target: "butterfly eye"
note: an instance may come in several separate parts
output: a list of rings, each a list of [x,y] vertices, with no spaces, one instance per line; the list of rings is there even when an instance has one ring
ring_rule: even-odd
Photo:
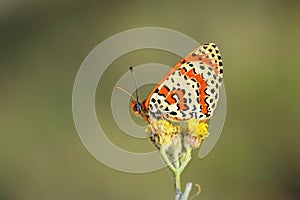
[[[131,104],[132,111],[137,114],[141,112],[141,104],[140,103],[136,101],[132,101]]]
[[[141,110],[141,104],[137,102],[135,105],[135,110],[138,112],[142,111]]]

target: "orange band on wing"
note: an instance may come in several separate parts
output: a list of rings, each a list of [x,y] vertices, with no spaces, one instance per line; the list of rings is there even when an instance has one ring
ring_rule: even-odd
[[[176,92],[171,91],[171,93],[166,97],[165,101],[170,105],[176,103],[176,99],[174,99],[172,95]]]
[[[204,114],[207,114],[208,110],[207,109],[207,105],[205,101],[206,94],[205,91],[206,86],[207,86],[205,81],[203,80],[199,74],[196,76],[195,77],[198,83],[199,81],[200,85],[200,95],[199,99],[202,106],[202,110],[200,111]]]
[[[176,90],[174,92],[174,90],[170,92],[170,94],[165,98],[166,102],[170,105],[176,103],[176,99],[174,99],[173,95],[177,95],[179,100],[178,104],[179,110],[186,110],[188,109],[185,104],[184,101],[184,92],[182,90],[178,89]]]
[[[178,107],[179,105],[179,110],[183,110],[183,111],[188,109],[185,104],[184,99],[184,92],[181,90],[175,90],[177,91],[173,93],[176,94],[179,98],[179,104]]]
[[[212,68],[216,74],[219,74],[219,71],[217,69],[218,64],[214,62],[216,61],[216,59],[212,59],[206,58],[206,55],[204,54],[202,55],[190,55],[186,57],[186,60],[189,61],[201,62],[206,64],[211,67],[212,67]]]
[[[159,91],[158,93],[165,96],[166,98],[169,92],[171,90],[169,89],[165,86],[163,86]]]
[[[200,85],[199,91],[200,95],[199,97],[199,101],[202,106],[202,110],[200,111],[204,114],[207,114],[208,110],[207,109],[207,105],[205,101],[206,94],[205,91],[206,86],[207,86],[205,81],[203,80],[199,74],[195,74],[193,70],[190,70],[184,74],[190,79],[194,78]]]
[[[148,111],[149,103],[150,99],[153,94],[165,79],[176,70],[184,63],[187,61],[185,60],[187,59],[183,58],[167,73],[160,81],[153,89],[149,95],[145,102],[145,106]]]

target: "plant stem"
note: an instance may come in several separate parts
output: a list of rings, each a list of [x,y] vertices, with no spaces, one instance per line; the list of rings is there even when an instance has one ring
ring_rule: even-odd
[[[173,157],[175,167],[175,171],[173,171],[175,178],[175,184],[176,190],[177,188],[180,192],[181,190],[181,182],[180,178],[181,174],[181,171],[179,171],[180,167],[179,151],[181,151],[177,148],[175,148],[173,153],[174,157],[174,159]]]
[[[181,177],[181,172],[176,171],[174,174],[175,176],[175,182],[176,190],[177,188],[180,192],[181,190],[181,180],[180,175]]]
[[[167,148],[163,146],[159,149],[163,159],[174,174],[176,191],[175,198],[175,200],[188,200],[188,197],[192,187],[192,183],[187,183],[184,192],[181,191],[181,174],[191,159],[191,154],[192,148],[187,149],[187,150],[182,160],[178,159],[180,158],[180,149],[176,148],[173,149],[173,157],[171,162],[170,158],[167,154]]]
[[[175,172],[174,171],[175,178],[176,188],[181,191],[181,182],[180,178],[181,174],[191,159],[191,150],[193,149],[189,148],[186,153],[185,158],[182,160],[180,168],[177,168]]]
[[[192,188],[192,183],[188,182],[186,185],[185,190],[182,195],[180,200],[188,200],[189,195]]]
[[[176,171],[176,170],[172,163],[170,161],[166,153],[166,148],[165,147],[161,147],[160,150],[160,152],[164,161],[165,161],[173,173],[174,172]]]

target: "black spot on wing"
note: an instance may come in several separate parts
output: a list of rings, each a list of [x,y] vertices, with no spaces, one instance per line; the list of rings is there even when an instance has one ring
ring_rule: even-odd
[[[168,114],[173,115],[177,115],[177,113],[178,112],[172,111]]]
[[[186,117],[186,113],[182,111],[180,112],[183,118]]]
[[[167,89],[168,93],[170,90],[168,86],[166,85],[163,86]]]
[[[195,68],[192,69],[194,74],[197,74]]]
[[[206,87],[204,91],[206,95],[208,95],[207,91],[208,87],[207,89]]]
[[[208,102],[207,102],[209,98],[207,97],[206,96],[204,100],[206,104],[207,106],[208,104]]]
[[[194,104],[193,107],[192,111],[196,111],[196,106]]]
[[[188,113],[190,114],[190,118],[194,118],[194,112],[190,112],[192,113]]]
[[[152,109],[153,111],[153,107],[152,104],[149,105],[151,111]]]

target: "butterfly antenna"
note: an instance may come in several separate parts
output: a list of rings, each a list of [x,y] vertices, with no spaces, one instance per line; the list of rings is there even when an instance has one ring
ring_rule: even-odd
[[[134,99],[136,102],[136,98],[132,96],[129,92],[119,86],[117,86],[114,88],[120,90],[126,94],[130,97]]]
[[[132,78],[133,78],[136,90],[136,100],[138,103],[138,92],[137,83],[134,75],[133,68],[134,67],[130,67],[129,69],[131,73]]]

